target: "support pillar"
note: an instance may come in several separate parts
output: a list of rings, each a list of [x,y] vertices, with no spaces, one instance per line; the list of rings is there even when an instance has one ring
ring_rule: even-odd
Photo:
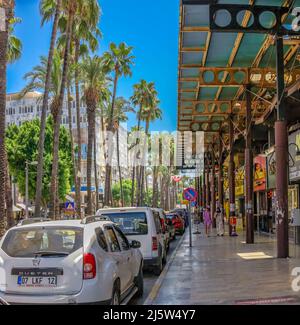
[[[223,153],[222,134],[220,132],[219,139],[219,165],[218,184],[218,207],[221,208],[222,211],[224,211],[224,199],[223,180],[223,161],[222,157]]]
[[[215,159],[214,148],[212,148],[212,164],[211,181],[211,214],[213,222],[213,228],[216,228],[216,221],[214,217],[215,213],[216,204],[216,200],[215,183]]]
[[[289,255],[288,221],[288,156],[289,158],[288,149],[288,137],[285,105],[284,96],[284,62],[283,39],[277,36],[276,41],[276,45],[277,51],[276,55],[277,75],[277,92],[278,96],[277,111],[277,120],[275,123],[275,144],[276,166],[276,208],[277,240],[277,250],[278,258],[287,258]]]
[[[228,169],[229,185],[229,193],[230,213],[230,218],[235,216],[235,171],[234,152],[233,148],[234,140],[234,128],[232,120],[232,118],[230,115],[229,120],[229,140],[230,144],[229,155],[229,165]],[[232,236],[233,234],[233,230],[229,219],[229,235]]]
[[[203,179],[202,195],[203,209],[206,207],[206,163],[204,158],[204,164]]]
[[[210,170],[208,165],[207,164],[206,180],[206,205],[209,206],[210,206]]]
[[[252,129],[251,94],[249,91],[246,91],[246,133],[245,164],[245,201],[246,223],[246,244],[254,244],[254,227],[253,206],[253,161],[252,140],[253,142],[252,135]],[[249,88],[246,89],[250,90]]]

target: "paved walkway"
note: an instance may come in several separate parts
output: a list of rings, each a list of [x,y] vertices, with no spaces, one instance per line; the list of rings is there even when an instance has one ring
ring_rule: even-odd
[[[276,259],[276,243],[273,238],[262,236],[256,237],[256,244],[246,246],[244,235],[234,238],[213,236],[209,238],[204,237],[202,228],[202,235],[193,235],[193,248],[189,248],[189,237],[187,233],[163,281],[160,289],[152,304],[157,305],[166,305],[170,304],[181,305],[220,304],[274,304],[279,303],[300,304],[300,291],[297,293],[292,290],[292,281],[296,278],[291,275],[293,268],[300,267],[300,247],[291,245],[290,252],[291,259]]]

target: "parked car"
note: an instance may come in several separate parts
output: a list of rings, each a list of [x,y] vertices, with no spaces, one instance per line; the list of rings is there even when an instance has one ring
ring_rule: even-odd
[[[187,228],[189,225],[189,211],[188,213],[187,209],[183,208],[177,208],[171,211],[172,212],[179,214],[183,219],[185,224],[185,228]]]
[[[83,220],[53,221],[43,222],[14,227],[7,232],[0,242],[0,297],[12,304],[108,304],[117,305],[121,303],[126,304],[134,294],[143,295],[143,259],[140,250],[140,243],[136,241],[129,241],[119,227],[106,219],[95,217],[89,217]]]
[[[167,216],[167,218],[171,220],[175,228],[176,232],[176,234],[183,235],[185,231],[184,222],[184,220],[176,213],[169,213],[165,216]]]
[[[159,213],[160,220],[162,231],[163,236],[165,245],[166,253],[166,255],[169,250],[170,238],[170,236],[165,213],[163,209],[159,208],[153,209],[158,213]]]
[[[159,275],[163,269],[163,266],[166,260],[166,249],[163,235],[160,220],[159,213],[152,209],[147,207],[131,208],[125,208],[103,209],[99,210],[96,214],[107,217],[119,226],[128,238],[139,241],[141,244],[141,251],[143,255],[144,263],[144,267],[147,269],[151,269],[155,274]]]

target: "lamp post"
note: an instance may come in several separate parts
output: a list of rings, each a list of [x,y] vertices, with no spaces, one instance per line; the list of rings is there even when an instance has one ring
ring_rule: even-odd
[[[26,175],[25,186],[25,219],[28,219],[29,217],[29,212],[28,208],[29,204],[29,192],[28,188],[29,186],[29,166],[37,166],[38,164],[39,163],[35,161],[31,162],[25,161],[25,171]]]

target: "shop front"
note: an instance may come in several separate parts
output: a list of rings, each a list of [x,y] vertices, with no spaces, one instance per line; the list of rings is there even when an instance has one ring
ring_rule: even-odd
[[[276,195],[276,164],[275,153],[275,149],[274,147],[270,149],[269,150],[267,156],[267,210],[269,222],[269,232],[274,233],[276,232],[275,211]]]
[[[267,205],[267,170],[266,166],[268,161],[264,155],[259,155],[254,158],[254,216],[255,220],[256,230],[264,232],[270,232],[270,229]]]
[[[288,193],[288,200],[289,220],[291,221],[293,215],[299,213],[300,206],[299,201],[300,169],[300,130],[298,130],[290,134],[289,139],[289,149],[290,159],[289,166],[289,181],[290,181]],[[289,238],[298,244],[300,244],[300,227],[296,226],[290,225],[289,230]]]
[[[244,229],[245,229],[245,191],[244,193],[245,185],[245,170],[243,166],[236,171],[235,178],[235,186],[236,206],[236,215],[238,219],[237,224],[237,230],[240,231]]]

